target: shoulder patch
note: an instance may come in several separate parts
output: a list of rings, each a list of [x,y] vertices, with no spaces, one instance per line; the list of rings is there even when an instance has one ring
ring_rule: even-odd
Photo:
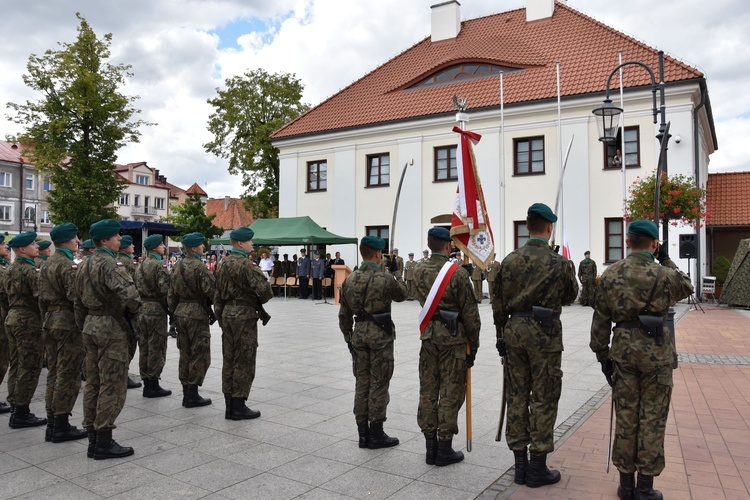
[[[117,261],[116,264],[119,267],[123,267],[123,263],[119,261]]]
[[[74,263],[74,264],[71,265],[72,269],[78,269],[78,265]]]
[[[37,273],[40,272],[41,269],[40,268],[36,268],[35,270]]]

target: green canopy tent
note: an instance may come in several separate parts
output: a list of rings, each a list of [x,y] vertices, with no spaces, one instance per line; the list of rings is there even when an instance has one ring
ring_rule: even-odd
[[[258,219],[249,226],[254,231],[253,244],[258,245],[274,245],[278,246],[293,245],[322,245],[345,244],[358,244],[357,238],[351,237],[343,237],[326,231],[308,216],[271,219]],[[210,240],[212,245],[226,245],[230,243],[229,238],[218,238]]]

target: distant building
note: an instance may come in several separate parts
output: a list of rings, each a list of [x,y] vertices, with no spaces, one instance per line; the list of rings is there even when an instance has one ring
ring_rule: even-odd
[[[0,232],[14,234],[24,231],[36,230],[41,238],[49,239],[49,232],[51,228],[49,209],[46,200],[46,193],[51,189],[49,177],[40,174],[32,164],[23,156],[22,147],[18,144],[0,140]]]
[[[252,224],[254,220],[252,212],[244,207],[242,199],[227,197],[221,198],[209,198],[206,202],[206,215],[210,216],[215,214],[216,216],[213,221],[213,224],[224,229],[222,237],[226,238],[232,230]]]
[[[712,173],[708,175],[706,205],[710,217],[707,223],[708,263],[711,267],[718,256],[725,256],[731,263],[737,250],[740,240],[750,238],[750,184],[750,171],[742,172]],[[712,266],[708,274],[714,273]]]
[[[149,167],[144,161],[122,165],[115,164],[115,172],[126,180],[128,184],[120,195],[117,205],[117,210],[122,219],[130,220],[157,221],[169,214],[169,204],[170,190],[166,183],[166,178],[160,175],[159,170]]]

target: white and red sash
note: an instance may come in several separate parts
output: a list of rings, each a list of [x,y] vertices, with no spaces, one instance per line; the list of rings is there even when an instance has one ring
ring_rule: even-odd
[[[442,267],[427,297],[423,307],[419,315],[419,329],[421,334],[425,329],[435,313],[452,276],[460,266],[452,262],[448,261]]]

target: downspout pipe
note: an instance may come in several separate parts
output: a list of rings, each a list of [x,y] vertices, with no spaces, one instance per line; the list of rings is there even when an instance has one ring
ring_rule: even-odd
[[[700,91],[700,100],[693,110],[693,146],[694,168],[694,177],[696,184],[700,185],[700,149],[699,142],[700,138],[699,129],[699,111],[705,106],[707,98],[707,89],[705,80],[702,80],[699,85]],[[696,283],[695,287],[698,292],[699,298],[703,299],[702,284],[702,252],[698,251],[696,259]],[[701,231],[696,229],[696,248],[701,250]]]

